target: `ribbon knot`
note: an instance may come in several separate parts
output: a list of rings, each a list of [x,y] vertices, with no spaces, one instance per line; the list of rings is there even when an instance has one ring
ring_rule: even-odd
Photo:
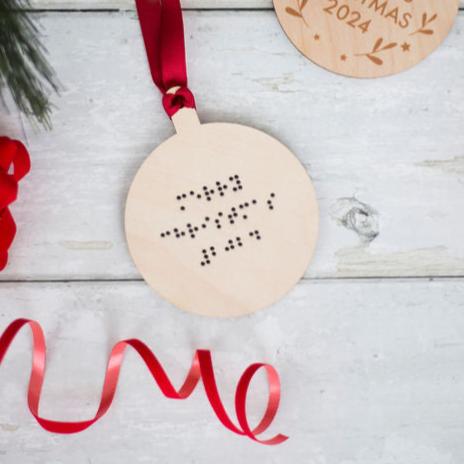
[[[173,93],[167,93],[163,95],[163,101],[162,99],[163,106],[166,112],[170,118],[179,110],[182,108],[195,108],[195,100],[193,95],[191,91],[186,87],[180,87]]]
[[[4,269],[8,261],[8,251],[14,239],[16,232],[16,224],[8,207],[17,199],[18,183],[30,170],[30,160],[28,152],[21,142],[4,137],[0,137],[0,271]]]

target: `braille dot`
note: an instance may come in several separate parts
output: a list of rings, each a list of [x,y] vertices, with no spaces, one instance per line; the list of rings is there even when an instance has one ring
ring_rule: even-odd
[[[220,229],[221,227],[222,226],[218,224],[217,227],[217,229]]]
[[[214,245],[213,247],[212,245],[210,248],[211,251],[214,251],[215,249]]]
[[[222,217],[223,215],[222,211],[221,213],[220,211],[218,214],[219,217]]]
[[[236,208],[234,207],[232,207],[232,211],[236,211]]]
[[[181,233],[182,236],[185,236],[185,232],[183,230]]]
[[[208,190],[208,187],[207,186],[203,186],[204,191],[205,190]]]
[[[229,251],[229,248],[227,247],[225,247],[225,251]]]
[[[209,221],[211,219],[209,217],[205,217],[205,221]]]
[[[215,223],[219,223],[220,222],[219,219],[216,218],[215,221]]]
[[[273,198],[275,197],[275,194],[273,193],[272,192],[270,196]]]
[[[165,236],[165,235],[166,234],[162,233],[160,234],[163,239]]]
[[[226,190],[228,187],[229,186],[225,185],[222,187]]]
[[[229,239],[228,242],[228,243],[233,244],[233,240]]]
[[[174,228],[174,230],[173,228],[174,232],[178,232],[178,228]]]
[[[212,255],[215,256],[216,256],[216,252],[213,252]]]
[[[256,204],[257,202],[254,198],[252,201],[253,204]]]
[[[261,237],[259,236],[256,237],[258,238],[256,239],[261,240]]]
[[[201,266],[205,266],[205,262],[201,262]]]
[[[269,209],[272,210],[275,208],[272,206],[270,206]]]
[[[230,222],[230,224],[234,224],[235,223],[232,219]]]
[[[249,203],[247,201],[245,204],[245,207],[249,207]]]
[[[233,190],[235,193],[237,190],[237,188],[234,187]]]
[[[222,184],[218,181],[216,181],[216,185],[220,186]]]
[[[224,196],[224,193],[222,192],[220,192],[220,196]]]
[[[256,233],[254,234],[259,234],[259,231],[257,230],[253,231]]]
[[[170,231],[167,231],[166,234],[168,237],[170,235]]]
[[[199,193],[197,196],[198,199],[201,199],[201,195]]]
[[[248,218],[247,215],[243,215],[243,219],[246,220]]]
[[[239,241],[238,246],[241,247],[243,246],[241,241],[240,243]]]
[[[207,253],[207,250],[205,249],[202,250],[203,253]]]
[[[201,228],[202,226],[202,228],[206,228],[206,224],[202,224]]]
[[[232,249],[236,248],[232,245],[230,247],[230,249],[234,250]]]
[[[233,181],[233,177],[229,177],[229,181]]]
[[[179,202],[181,200],[181,196],[177,196],[176,198]]]
[[[178,234],[176,234],[176,238],[180,238],[180,235]]]
[[[193,239],[195,238],[195,235],[194,236],[193,234],[189,236]]]
[[[239,176],[237,175],[233,176],[236,178],[234,179],[239,179]]]
[[[211,198],[209,197],[207,197],[207,201],[211,201]]]
[[[210,264],[210,260],[209,259],[205,262],[208,264]]]
[[[184,198],[186,198],[186,194],[182,194],[182,198],[186,199]]]
[[[190,222],[189,224],[188,222],[187,227],[189,227],[190,229],[191,225]]]
[[[249,236],[253,236],[254,234],[254,232],[249,232]]]
[[[199,230],[198,227],[194,227],[194,231],[198,231]]]
[[[181,211],[185,211],[185,206],[181,206],[180,210],[181,208]]]
[[[213,189],[209,191],[209,192],[212,196],[215,192]]]

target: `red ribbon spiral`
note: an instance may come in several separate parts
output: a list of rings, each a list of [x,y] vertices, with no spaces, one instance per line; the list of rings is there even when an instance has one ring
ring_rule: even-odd
[[[136,0],[136,5],[147,56],[153,81],[163,94],[163,105],[170,118],[181,108],[195,108],[195,101],[193,95],[187,86],[187,73],[185,55],[184,33],[182,12],[179,0]],[[168,93],[171,89],[174,93]]]
[[[37,421],[45,430],[56,433],[69,434],[83,431],[100,419],[108,410],[113,400],[116,390],[121,366],[127,346],[131,346],[141,357],[161,391],[169,399],[185,399],[189,397],[201,378],[208,399],[217,417],[225,427],[236,434],[246,436],[259,443],[269,445],[275,445],[287,440],[286,436],[279,434],[272,438],[262,440],[257,437],[270,426],[278,410],[280,398],[280,383],[278,373],[271,365],[260,363],[250,365],[242,375],[237,386],[235,398],[235,407],[239,426],[235,425],[229,417],[221,401],[215,379],[210,350],[197,350],[190,369],[182,386],[177,391],[169,379],[162,366],[153,353],[143,342],[137,339],[124,340],[115,344],[111,352],[107,367],[100,403],[96,414],[92,419],[78,422],[57,421],[43,418],[39,414],[39,405],[46,363],[46,345],[44,335],[40,325],[36,321],[25,319],[17,319],[8,326],[0,337],[0,365],[14,337],[24,325],[30,325],[33,337],[33,359],[28,391],[28,407]],[[258,426],[252,429],[247,421],[246,402],[249,385],[256,372],[262,368],[266,370],[269,386],[269,396],[266,410]]]
[[[8,261],[8,251],[14,239],[16,232],[16,226],[12,215],[8,206],[16,200],[18,191],[18,182],[30,171],[30,161],[28,152],[21,142],[4,137],[0,137],[0,271],[4,269]]]

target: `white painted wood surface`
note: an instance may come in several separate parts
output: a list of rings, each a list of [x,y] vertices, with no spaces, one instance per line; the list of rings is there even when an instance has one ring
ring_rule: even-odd
[[[196,347],[213,349],[220,385],[230,412],[235,383],[248,362],[271,361],[281,373],[284,401],[272,431],[288,433],[292,440],[277,448],[260,447],[221,428],[200,390],[187,402],[168,401],[159,394],[135,354],[128,354],[114,407],[100,423],[80,435],[66,437],[44,433],[28,414],[25,395],[30,361],[30,335],[22,333],[0,369],[0,460],[1,464],[166,462],[339,464],[461,464],[464,460],[464,311],[464,216],[464,130],[464,72],[463,15],[442,47],[417,68],[391,78],[371,81],[353,80],[329,74],[301,57],[285,38],[272,11],[190,11],[185,13],[191,85],[203,120],[239,122],[255,126],[281,139],[302,159],[314,181],[321,206],[321,236],[315,261],[304,279],[289,296],[270,309],[235,321],[205,319],[182,313],[157,297],[140,279],[128,255],[123,235],[123,203],[133,175],[148,152],[175,131],[161,108],[159,96],[150,81],[134,12],[52,12],[40,14],[47,46],[64,88],[62,98],[57,100],[52,133],[35,132],[17,113],[0,111],[0,132],[25,139],[33,158],[33,173],[23,182],[14,213],[20,227],[8,270],[0,274],[0,331],[15,317],[32,317],[44,324],[50,353],[41,413],[57,419],[83,419],[94,414],[107,355],[114,341],[131,336],[141,337],[153,348],[177,382],[181,382]],[[58,2],[41,0],[39,8],[132,8],[128,1]],[[190,8],[270,8],[270,1],[191,1]]]
[[[44,416],[62,419],[84,419],[95,414],[107,356],[114,341],[138,335],[153,348],[177,384],[181,382],[196,347],[212,348],[221,392],[229,411],[233,411],[233,393],[237,380],[250,361],[271,361],[281,373],[283,392],[281,408],[271,431],[289,433],[290,441],[277,447],[266,448],[224,430],[213,414],[200,388],[191,399],[181,402],[164,399],[135,354],[127,354],[115,403],[106,417],[83,434],[68,437],[43,433],[26,409],[25,390],[30,364],[30,337],[26,332],[17,340],[0,371],[0,454],[2,464],[77,463],[222,463],[369,464],[413,463],[422,464],[461,464],[464,457],[464,373],[462,366],[464,355],[464,287],[461,280],[421,281],[411,279],[400,281],[305,281],[294,290],[284,304],[235,321],[215,320],[192,316],[177,310],[157,298],[142,282],[45,284],[3,284],[0,323],[2,327],[17,313],[41,320],[46,331],[50,355],[42,407]],[[257,381],[250,406],[251,413],[259,414],[264,385]]]
[[[31,0],[32,7],[38,9],[49,9],[54,10],[58,9],[73,10],[106,10],[110,9],[123,10],[134,10],[134,0]],[[183,8],[188,9],[269,9],[273,8],[272,0],[181,0]],[[461,0],[461,5],[464,6],[464,0]]]
[[[306,275],[310,277],[444,276],[463,275],[464,265],[463,177],[464,53],[461,37],[464,26],[463,15],[443,46],[415,69],[383,80],[354,80],[330,74],[307,61],[287,41],[272,12],[186,12],[191,87],[196,95],[201,120],[237,122],[257,127],[280,139],[304,162],[314,182],[321,209],[321,236],[314,261]],[[50,13],[42,16],[48,50],[64,87],[62,98],[55,101],[54,132],[35,132],[26,125],[26,138],[33,157],[33,173],[21,184],[21,200],[14,208],[21,229],[12,251],[12,264],[0,279],[83,279],[104,278],[131,279],[139,277],[128,255],[122,225],[124,201],[134,173],[153,148],[175,132],[162,109],[159,96],[150,79],[135,13]]]

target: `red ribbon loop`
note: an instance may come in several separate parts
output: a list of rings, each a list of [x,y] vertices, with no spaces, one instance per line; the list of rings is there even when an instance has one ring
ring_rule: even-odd
[[[0,137],[0,271],[6,267],[8,260],[8,251],[14,239],[16,232],[16,226],[12,215],[8,207],[16,200],[18,191],[18,182],[30,171],[30,160],[28,152],[21,142],[4,137]]]
[[[246,436],[260,444],[275,445],[286,441],[289,437],[279,434],[272,438],[262,440],[258,438],[271,424],[278,410],[280,398],[280,380],[277,372],[272,366],[265,364],[254,364],[247,368],[236,387],[235,405],[239,426],[235,425],[229,417],[223,405],[218,391],[210,352],[206,350],[196,350],[190,369],[182,386],[177,391],[152,351],[142,341],[135,339],[124,340],[115,344],[111,352],[107,367],[98,410],[93,419],[76,422],[58,421],[46,419],[39,415],[39,405],[45,370],[46,358],[46,345],[44,335],[40,325],[36,321],[25,319],[17,319],[8,326],[0,337],[0,365],[13,339],[24,325],[30,325],[33,337],[33,358],[28,390],[28,404],[30,411],[40,425],[49,432],[68,434],[81,432],[96,422],[108,411],[114,398],[125,351],[130,345],[141,357],[161,391],[167,397],[173,399],[185,399],[189,397],[201,379],[211,406],[221,423],[229,430],[239,435]],[[253,377],[260,368],[266,369],[269,386],[269,397],[267,407],[262,420],[256,428],[250,429],[246,413],[246,403],[248,388]]]
[[[194,97],[191,91],[186,87],[180,87],[173,93],[168,93],[164,94],[163,99],[163,105],[165,110],[169,117],[171,117],[180,109],[185,107],[190,108],[195,108],[195,102]]]
[[[147,56],[152,77],[155,84],[164,95],[163,105],[170,118],[182,107],[195,108],[195,102],[192,94],[187,88],[187,73],[185,55],[184,33],[182,12],[179,0],[136,0],[136,5]],[[172,97],[167,91],[178,86],[183,92],[177,91]]]

